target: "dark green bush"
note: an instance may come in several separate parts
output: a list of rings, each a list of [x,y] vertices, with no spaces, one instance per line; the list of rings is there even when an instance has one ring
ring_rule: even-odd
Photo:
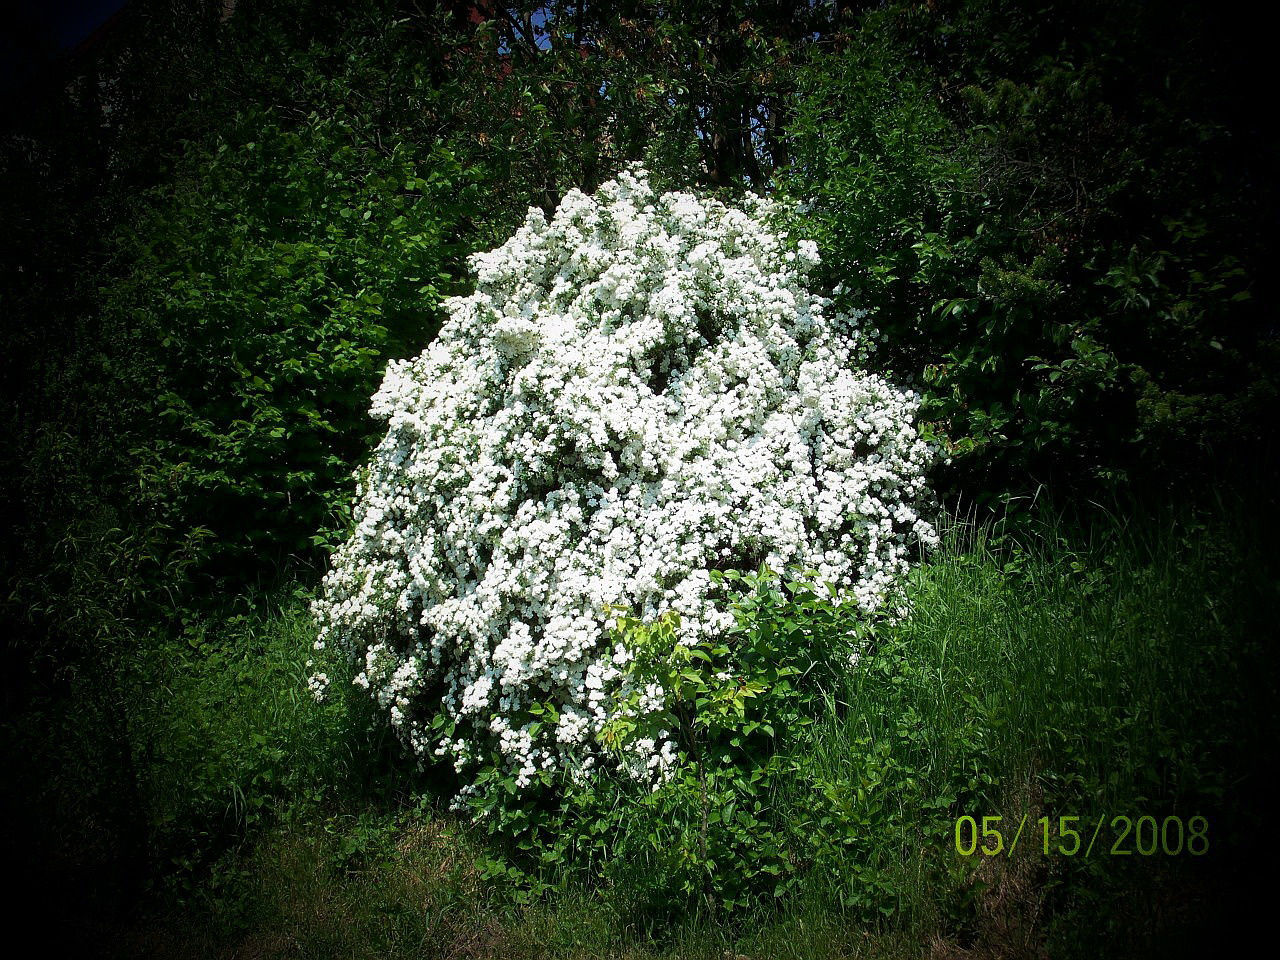
[[[961,0],[924,6],[898,2],[860,15],[830,53],[803,68],[787,189],[810,205],[804,228],[817,232],[831,282],[846,285],[852,304],[866,307],[885,336],[885,362],[921,386],[925,418],[940,425],[957,460],[957,478],[969,494],[995,494],[1039,480],[1117,479],[1132,471],[1184,473],[1206,463],[1205,451],[1245,446],[1258,435],[1274,402],[1274,322],[1258,301],[1265,285],[1267,221],[1274,204],[1266,143],[1232,101],[1249,93],[1247,67],[1223,68],[1238,37],[1216,35],[1193,4],[1049,4],[1032,18],[1016,3]]]
[[[702,912],[738,917],[819,888],[843,909],[867,919],[894,913],[901,891],[900,855],[909,841],[912,803],[931,799],[917,765],[936,745],[912,723],[909,710],[887,736],[860,736],[845,727],[851,662],[870,637],[866,619],[806,582],[763,571],[751,575],[727,574],[738,624],[724,639],[691,645],[681,642],[676,617],[648,624],[623,616],[618,634],[636,653],[628,668],[637,684],[660,683],[667,694],[663,709],[648,715],[624,709],[605,729],[601,742],[622,757],[635,740],[670,736],[677,757],[666,778],[654,785],[602,769],[582,784],[544,775],[534,792],[519,790],[511,778],[483,777],[473,805],[482,825],[509,854],[489,867],[495,877],[513,882],[519,896],[543,893],[566,882],[599,884],[626,892],[615,908],[644,923]],[[987,783],[973,759],[964,763],[970,796]],[[960,750],[979,750],[973,734],[951,731]]]
[[[239,563],[287,553],[307,554],[340,527],[352,470],[372,441],[367,405],[387,359],[421,349],[439,326],[438,305],[460,271],[457,231],[474,184],[447,149],[400,144],[383,154],[351,118],[313,114],[298,125],[251,109],[212,147],[190,151],[174,186],[155,197],[152,211],[130,240],[130,277],[109,295],[108,310],[126,311],[157,339],[159,390],[153,402],[156,433],[139,454],[143,492],[184,522],[212,530],[217,552]]]

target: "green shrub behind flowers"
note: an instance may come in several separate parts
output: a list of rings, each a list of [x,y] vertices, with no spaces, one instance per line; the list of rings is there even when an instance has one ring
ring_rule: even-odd
[[[904,883],[902,857],[916,838],[908,803],[928,799],[912,740],[850,735],[850,666],[875,663],[871,623],[851,605],[803,575],[783,576],[764,567],[755,573],[718,573],[715,580],[729,591],[735,624],[722,638],[688,643],[674,614],[650,623],[623,614],[617,621],[616,638],[636,652],[628,673],[637,686],[658,682],[667,693],[656,709],[641,710],[635,694],[619,698],[612,721],[600,732],[601,745],[620,754],[637,741],[670,735],[678,746],[677,760],[663,775],[643,783],[603,768],[591,780],[549,779],[557,800],[509,791],[482,791],[479,822],[508,853],[488,864],[492,879],[506,880],[517,895],[531,898],[569,879],[626,891],[625,914],[678,916],[707,910],[733,914],[815,893],[866,919],[895,913]],[[946,807],[962,794],[972,795],[986,783],[943,783]]]

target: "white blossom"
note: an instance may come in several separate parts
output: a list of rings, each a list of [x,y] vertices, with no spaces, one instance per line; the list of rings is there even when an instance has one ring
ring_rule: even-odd
[[[391,362],[371,407],[388,429],[358,483],[353,534],[335,554],[315,611],[320,627],[317,650],[331,643],[356,657],[357,681],[385,709],[405,742],[421,755],[449,757],[460,772],[495,750],[523,786],[541,769],[587,777],[597,766],[595,740],[616,702],[628,653],[612,643],[606,604],[627,607],[646,620],[676,610],[688,641],[718,634],[733,618],[713,597],[710,569],[757,564],[811,569],[864,612],[876,611],[907,568],[913,544],[936,542],[935,532],[917,511],[934,451],[912,427],[918,398],[859,368],[869,338],[857,314],[841,314],[804,284],[819,255],[812,241],[789,242],[776,226],[779,210],[760,199],[739,210],[685,193],[654,194],[643,171],[634,167],[590,196],[571,191],[550,222],[536,209],[506,245],[472,258],[476,292],[448,303],[449,318],[435,341],[415,359]],[[675,761],[672,743],[645,740],[623,764],[637,776],[659,775]],[[452,721],[450,733],[435,735],[427,725],[437,715]],[[541,707],[552,704],[559,719],[540,723]]]

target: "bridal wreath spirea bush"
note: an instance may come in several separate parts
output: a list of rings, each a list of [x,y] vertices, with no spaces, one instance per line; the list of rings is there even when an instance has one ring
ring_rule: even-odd
[[[571,191],[550,222],[536,210],[505,246],[473,258],[476,293],[448,302],[450,316],[436,341],[415,359],[390,363],[371,410],[389,426],[358,486],[355,530],[334,556],[317,609],[320,640],[351,652],[362,666],[355,683],[368,689],[418,755],[448,756],[461,774],[495,763],[523,787],[544,771],[581,775],[595,763],[597,736],[618,697],[629,652],[611,641],[608,606],[623,606],[644,620],[675,611],[689,640],[704,639],[732,624],[732,614],[714,597],[711,569],[802,566],[836,587],[857,609],[874,611],[906,568],[912,543],[937,539],[916,511],[932,450],[912,427],[917,398],[856,367],[867,342],[856,321],[804,287],[818,256],[812,241],[789,242],[773,204],[756,198],[743,211],[681,192],[655,196],[643,171],[635,167],[591,196]],[[660,738],[641,740],[624,763],[635,775],[661,775],[674,749]],[[651,686],[644,698],[658,703],[664,692]]]

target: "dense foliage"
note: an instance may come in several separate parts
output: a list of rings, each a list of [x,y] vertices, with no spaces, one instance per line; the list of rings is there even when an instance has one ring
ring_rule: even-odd
[[[206,527],[217,540],[211,547],[228,560],[261,562],[287,552],[304,554],[339,524],[334,517],[346,504],[350,465],[370,444],[364,404],[353,402],[392,357],[435,332],[441,288],[448,289],[456,259],[458,220],[475,185],[443,146],[402,144],[383,154],[341,113],[288,124],[248,110],[209,152],[189,151],[170,194],[159,199],[130,239],[130,277],[111,292],[108,311],[124,311],[156,340],[159,392],[150,411],[157,419],[147,458],[138,468],[144,492],[183,522]]]
[[[1258,213],[1274,204],[1274,184],[1264,177],[1274,158],[1254,122],[1226,123],[1248,92],[1219,59],[1231,55],[1215,17],[1191,4],[1071,4],[1025,16],[1017,3],[945,3],[923,7],[894,3],[866,15],[826,57],[815,58],[801,74],[790,189],[811,202],[818,237],[837,276],[870,308],[886,333],[891,364],[920,378],[928,416],[943,424],[965,469],[1002,488],[1027,475],[1056,482],[1198,468],[1209,450],[1225,455],[1274,412],[1275,321],[1258,300],[1265,287],[1266,229]]]

